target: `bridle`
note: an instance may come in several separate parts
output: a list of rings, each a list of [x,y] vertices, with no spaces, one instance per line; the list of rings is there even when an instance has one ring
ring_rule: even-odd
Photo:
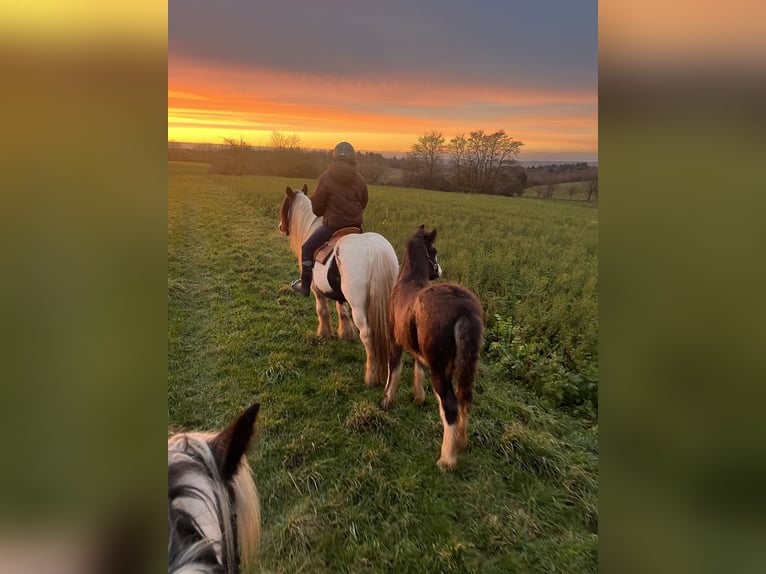
[[[431,252],[428,245],[424,243],[424,245],[426,252],[426,258],[428,263],[431,267],[433,273],[437,278],[439,275],[439,269],[438,258],[437,256],[431,257]]]
[[[238,520],[236,506],[236,501],[233,487],[230,483],[227,487],[229,497],[231,512],[231,530],[235,552],[234,553],[235,572],[239,572],[241,559],[240,554],[238,526]]]
[[[428,262],[431,266],[433,271],[433,273],[437,278],[439,275],[439,265],[436,257],[432,258],[428,257]]]

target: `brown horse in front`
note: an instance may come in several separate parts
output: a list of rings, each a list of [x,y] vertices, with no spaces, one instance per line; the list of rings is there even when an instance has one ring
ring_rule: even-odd
[[[420,405],[425,399],[423,384],[426,366],[431,370],[431,384],[439,404],[444,431],[440,457],[436,464],[443,470],[452,470],[457,462],[457,451],[467,447],[467,421],[472,402],[472,388],[477,369],[484,331],[483,310],[476,296],[463,286],[451,283],[429,283],[441,275],[436,249],[433,245],[436,235],[436,228],[429,234],[422,224],[407,242],[399,276],[389,298],[389,354],[388,375],[382,407],[387,409],[393,406],[401,373],[403,348],[410,352],[415,359],[414,378],[414,401]],[[457,392],[453,387],[453,380],[457,385]]]

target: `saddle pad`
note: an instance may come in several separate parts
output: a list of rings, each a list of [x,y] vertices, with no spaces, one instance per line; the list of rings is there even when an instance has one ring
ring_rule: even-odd
[[[324,264],[327,260],[332,252],[335,245],[340,238],[349,234],[358,234],[362,231],[356,227],[343,227],[334,232],[329,241],[325,243],[314,251],[314,260],[315,262]]]

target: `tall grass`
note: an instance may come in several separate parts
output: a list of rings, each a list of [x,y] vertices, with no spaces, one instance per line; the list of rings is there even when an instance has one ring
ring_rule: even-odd
[[[397,407],[386,413],[377,408],[383,392],[363,385],[364,351],[360,342],[316,339],[313,303],[290,292],[288,286],[299,265],[277,230],[279,204],[286,188],[314,182],[251,176],[207,175],[207,166],[170,162],[168,198],[168,423],[175,428],[217,429],[255,398],[262,403],[256,440],[250,459],[262,499],[264,536],[260,568],[265,572],[588,572],[596,571],[598,426],[595,422],[597,404],[585,387],[597,384],[596,246],[597,210],[552,202],[371,186],[364,227],[388,237],[400,257],[406,240],[419,223],[438,228],[437,246],[446,279],[459,282],[475,291],[484,306],[488,324],[487,341],[475,387],[475,404],[469,428],[469,448],[452,474],[443,474],[436,466],[441,437],[441,421],[431,392],[422,408],[411,404],[411,360],[406,359]],[[565,383],[578,391],[561,391]]]

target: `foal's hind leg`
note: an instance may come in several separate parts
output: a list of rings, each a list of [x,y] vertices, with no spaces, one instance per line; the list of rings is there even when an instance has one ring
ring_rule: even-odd
[[[315,298],[315,306],[319,324],[318,322],[317,335],[319,337],[332,337],[332,332],[329,307],[328,305],[327,298],[323,295],[314,290]]]
[[[414,366],[413,385],[414,396],[412,401],[418,405],[424,404],[425,396],[424,386],[423,384],[425,377],[425,365],[415,358]]]
[[[467,435],[468,414],[469,406],[463,403],[459,403],[458,414],[456,433],[456,442],[458,450],[462,451],[466,449],[468,444]]]
[[[356,333],[349,310],[349,305],[346,303],[336,302],[336,308],[338,316],[338,338],[345,340],[351,340],[356,338]]]
[[[451,384],[449,380],[441,374],[432,372],[432,386],[437,397],[444,431],[440,457],[437,464],[441,470],[448,471],[453,470],[457,463],[457,441],[456,430],[458,415],[458,403]]]
[[[384,392],[384,398],[380,406],[386,410],[392,407],[396,401],[396,394],[401,374],[402,366],[402,347],[398,345],[394,345],[389,354],[388,370],[388,374]]]

